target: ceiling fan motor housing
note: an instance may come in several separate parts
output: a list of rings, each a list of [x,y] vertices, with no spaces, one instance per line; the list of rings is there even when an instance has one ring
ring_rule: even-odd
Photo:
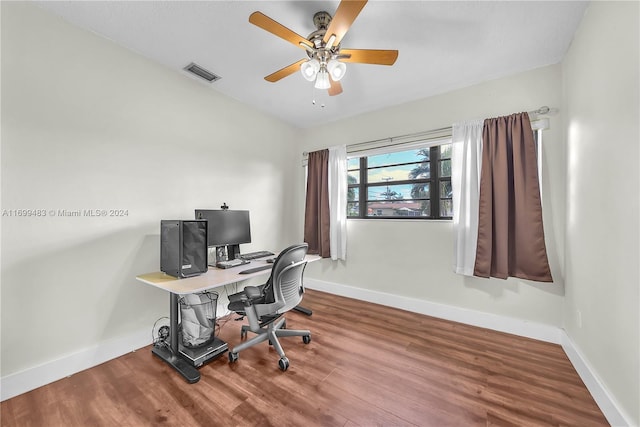
[[[313,22],[315,27],[319,30],[326,30],[328,27],[332,19],[332,17],[328,12],[324,11],[320,11],[315,14],[313,18]]]

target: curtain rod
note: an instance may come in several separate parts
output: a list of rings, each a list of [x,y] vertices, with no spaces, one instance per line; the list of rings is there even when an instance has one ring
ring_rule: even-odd
[[[445,127],[426,131],[392,137],[383,138],[375,140],[361,142],[347,145],[347,148],[353,148],[357,147],[361,145],[366,145],[379,142],[388,141],[391,143],[395,139],[416,138],[414,137],[426,136],[430,134],[434,134],[447,131],[451,132],[452,126]],[[547,106],[543,106],[535,110],[529,111],[528,112],[529,115],[542,115],[547,114],[552,110]],[[303,152],[303,156],[307,156],[309,152]]]

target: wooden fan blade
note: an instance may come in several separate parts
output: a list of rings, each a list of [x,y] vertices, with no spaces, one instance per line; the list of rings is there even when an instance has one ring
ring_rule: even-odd
[[[398,57],[398,50],[378,50],[356,49],[340,49],[338,57],[339,61],[347,63],[362,63],[382,65],[393,65]],[[351,55],[347,57],[342,57],[342,55]]]
[[[341,84],[339,81],[333,81],[331,78],[330,81],[331,86],[328,90],[328,95],[333,96],[338,95],[343,92]]]
[[[296,62],[277,71],[265,77],[265,80],[272,82],[276,82],[283,78],[288,76],[294,73],[300,69],[301,64],[307,61],[307,59],[303,59]]]
[[[303,37],[284,26],[276,21],[258,11],[251,14],[249,18],[249,22],[283,39],[301,48],[306,50],[304,46],[299,43],[301,43],[313,49],[313,44]]]
[[[342,0],[337,9],[327,29],[323,39],[324,43],[328,43],[332,35],[335,35],[335,39],[332,45],[337,46],[345,35],[360,12],[366,4],[368,0]]]

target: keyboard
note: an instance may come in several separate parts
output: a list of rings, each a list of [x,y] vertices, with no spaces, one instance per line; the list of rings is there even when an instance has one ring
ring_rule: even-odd
[[[235,267],[241,265],[247,264],[250,262],[245,260],[239,259],[235,259],[233,260],[225,261],[221,261],[217,262],[216,267],[225,269]]]
[[[239,272],[239,274],[249,274],[264,270],[271,269],[273,266],[270,264],[266,264],[268,265],[263,265],[256,267],[247,269]]]
[[[267,251],[260,251],[256,252],[252,252],[239,255],[243,259],[247,260],[251,260],[268,256],[272,256],[275,254],[274,253]]]

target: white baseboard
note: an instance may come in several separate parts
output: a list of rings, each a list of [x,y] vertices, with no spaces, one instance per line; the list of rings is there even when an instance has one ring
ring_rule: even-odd
[[[330,293],[414,312],[439,318],[525,337],[557,344],[561,343],[561,330],[557,327],[504,316],[487,313],[428,301],[359,288],[312,279],[305,278],[305,286],[310,289],[314,289]]]
[[[615,427],[634,426],[630,418],[607,390],[563,329],[553,326],[482,312],[406,297],[307,278],[304,283],[307,288],[405,310],[435,317],[543,341],[561,345],[574,367],[599,407],[610,424]]]
[[[604,385],[581,352],[574,344],[563,329],[561,345],[580,377],[605,416],[608,422],[613,426],[634,426],[630,416],[624,411]]]
[[[147,327],[145,330],[122,337],[105,341],[96,345],[31,368],[0,378],[0,402],[74,374],[136,350],[148,345],[152,342],[150,331]]]

